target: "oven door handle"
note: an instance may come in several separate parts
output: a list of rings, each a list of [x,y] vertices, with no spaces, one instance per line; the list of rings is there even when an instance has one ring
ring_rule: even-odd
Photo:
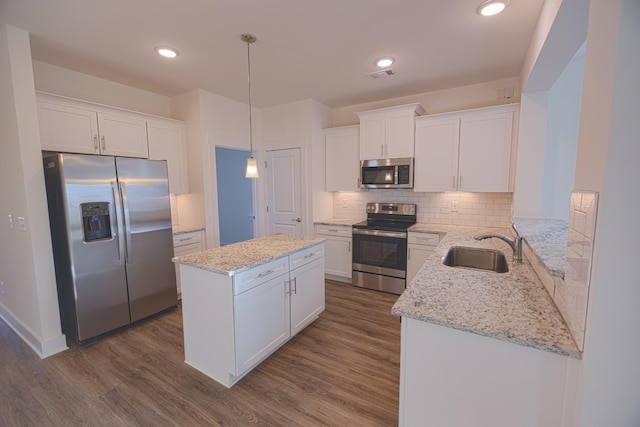
[[[401,238],[407,238],[407,233],[403,232],[384,231],[380,230],[356,229],[352,229],[352,233],[355,234],[367,235],[384,237]]]

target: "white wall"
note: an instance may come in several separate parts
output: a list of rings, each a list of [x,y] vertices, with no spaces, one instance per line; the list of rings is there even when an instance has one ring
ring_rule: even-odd
[[[637,103],[640,98],[640,54],[640,3],[636,0],[611,0],[606,2],[591,1],[589,15],[581,124],[577,166],[575,179],[577,188],[597,190],[601,192],[597,221],[584,357],[583,391],[579,425],[584,427],[597,426],[640,426],[640,312],[638,305],[640,294],[637,265],[638,245],[640,239],[638,185],[640,178],[638,163],[640,159],[640,120]]]
[[[171,98],[172,112],[176,118],[186,121],[187,125],[189,181],[191,194],[178,196],[178,213],[181,223],[191,225],[206,225],[207,247],[219,247],[219,223],[217,197],[217,186],[215,146],[250,150],[248,105],[202,90],[197,90]],[[260,149],[260,133],[261,111],[254,108],[252,112],[254,150],[259,161],[263,158]],[[256,212],[262,211],[260,183],[265,177],[262,175],[255,184]],[[262,233],[263,228],[258,224],[258,236]]]
[[[314,234],[313,221],[330,217],[332,210],[332,199],[330,193],[324,192],[324,137],[321,129],[329,126],[330,120],[330,111],[328,107],[312,99],[262,109],[262,124],[261,133],[264,151],[274,148],[280,148],[301,146],[303,155],[303,176],[305,180],[303,188],[303,226],[304,234],[310,235]]]
[[[1,26],[0,31],[0,55],[3,59],[0,63],[0,156],[2,163],[0,170],[0,197],[2,201],[0,209],[0,279],[3,283],[0,289],[0,315],[42,358],[66,349],[66,341],[61,332],[48,215],[37,118],[37,113],[28,32],[9,26]],[[18,228],[18,216],[25,219],[26,229],[21,232]],[[6,215],[14,216],[15,228],[10,230]]]
[[[36,90],[101,104],[164,117],[171,117],[170,101],[168,97],[85,74],[34,60],[33,65],[33,72]]]
[[[573,190],[579,130],[584,67],[584,51],[580,50],[559,77],[549,91],[547,129],[544,166],[544,175],[542,187],[542,200],[540,216],[546,218],[569,220],[570,204],[570,195]]]
[[[542,186],[544,175],[545,143],[547,124],[548,92],[527,92],[522,94],[520,105],[520,120],[518,136],[518,141],[514,195],[514,203],[513,216],[518,217],[529,217],[536,218],[540,216],[542,200]]]
[[[331,111],[331,127],[350,125],[359,123],[356,113],[385,107],[415,103],[420,103],[425,110],[427,114],[432,114],[467,109],[484,107],[504,104],[512,102],[519,102],[520,96],[520,82],[518,76],[489,82],[423,93],[404,97],[389,99],[368,103],[336,108]],[[514,94],[509,100],[504,98],[504,88],[514,88]]]
[[[539,174],[543,167],[544,149],[532,139],[521,138],[526,130],[533,131],[544,115],[526,112],[529,90],[545,89],[544,85],[556,80],[573,56],[572,47],[580,35],[586,42],[586,50],[575,177],[575,189],[600,191],[590,289],[584,354],[576,369],[576,380],[580,389],[575,408],[575,426],[640,426],[640,343],[639,336],[640,314],[637,304],[640,299],[637,269],[637,244],[640,240],[637,213],[640,209],[636,186],[640,179],[640,145],[638,139],[640,128],[637,105],[640,93],[637,77],[640,73],[640,3],[636,0],[585,1],[571,0],[548,0],[544,7],[540,25],[522,74],[524,91],[522,102],[518,174],[522,177]],[[523,194],[522,179],[516,182],[515,210],[538,203],[538,186]],[[522,158],[527,149],[535,153],[530,162]],[[560,50],[564,50],[564,57],[549,60]],[[557,16],[545,15],[547,10],[557,10]],[[567,42],[572,49],[566,49]]]

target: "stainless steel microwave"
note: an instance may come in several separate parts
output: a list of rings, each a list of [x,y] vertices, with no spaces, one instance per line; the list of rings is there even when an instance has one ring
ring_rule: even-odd
[[[414,158],[396,158],[392,159],[366,160],[361,161],[360,188],[413,188],[414,173],[413,168]]]

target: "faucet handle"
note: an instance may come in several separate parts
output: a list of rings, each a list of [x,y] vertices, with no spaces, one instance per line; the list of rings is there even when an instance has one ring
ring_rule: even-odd
[[[515,223],[512,223],[512,227],[516,234],[516,238],[521,240],[522,236],[517,228]]]

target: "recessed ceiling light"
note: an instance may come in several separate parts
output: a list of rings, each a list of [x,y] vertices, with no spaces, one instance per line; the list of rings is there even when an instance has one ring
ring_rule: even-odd
[[[383,57],[378,59],[373,63],[377,66],[381,68],[385,68],[395,63],[395,58],[391,57]]]
[[[156,47],[155,50],[158,54],[164,57],[169,58],[173,58],[177,57],[180,53],[176,50],[168,47]]]
[[[481,4],[477,9],[477,13],[483,16],[490,16],[495,15],[503,11],[509,4],[511,0],[489,0]]]

